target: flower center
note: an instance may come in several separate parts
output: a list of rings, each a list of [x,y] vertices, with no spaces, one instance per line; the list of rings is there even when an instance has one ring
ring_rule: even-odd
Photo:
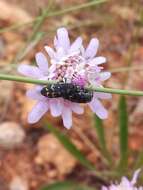
[[[82,86],[84,86],[87,82],[85,71],[86,66],[85,61],[85,59],[78,53],[73,53],[75,54],[71,54],[63,58],[58,62],[56,63],[56,67],[54,71],[53,70],[53,74],[52,78],[53,80],[57,80],[61,82],[73,83]]]

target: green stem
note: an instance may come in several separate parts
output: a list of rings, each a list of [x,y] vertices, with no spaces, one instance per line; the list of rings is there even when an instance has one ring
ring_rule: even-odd
[[[88,86],[87,89],[92,90],[98,92],[102,92],[114,94],[128,95],[135,96],[143,96],[143,91],[129,90],[118,89],[106,88],[102,87],[98,88],[100,87]]]
[[[136,96],[143,96],[143,91],[129,90],[116,89],[108,88],[100,87],[96,87],[89,85],[91,86],[85,87],[89,90],[92,90],[97,92],[101,92],[115,94],[129,95]],[[57,81],[50,81],[42,80],[32,79],[27,77],[23,77],[10,75],[4,74],[0,74],[0,80],[6,80],[20,82],[26,83],[39,84],[44,85],[48,84],[52,84],[56,82]]]
[[[52,83],[55,83],[52,81],[53,82],[49,81],[39,80],[26,77],[15,76],[11,75],[4,74],[0,74],[0,80],[6,80],[19,82],[26,83],[39,84],[43,85],[42,84],[44,85]]]

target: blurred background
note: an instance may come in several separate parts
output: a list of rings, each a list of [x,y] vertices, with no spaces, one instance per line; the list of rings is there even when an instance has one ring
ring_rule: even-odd
[[[113,95],[112,101],[105,101],[104,103],[109,112],[109,117],[104,121],[100,121],[87,107],[84,115],[73,115],[73,128],[69,130],[64,129],[61,118],[52,118],[49,113],[38,123],[30,126],[27,122],[27,116],[35,102],[28,99],[25,94],[26,90],[32,87],[32,85],[6,81],[0,81],[0,190],[57,190],[62,189],[85,190],[101,189],[101,185],[109,185],[110,181],[117,180],[123,175],[131,175],[135,169],[142,167],[143,161],[143,99],[140,97]],[[98,54],[107,57],[107,63],[104,69],[112,72],[112,77],[103,85],[107,87],[135,90],[143,90],[143,1],[141,0],[80,0],[35,0],[31,1],[27,0],[0,0],[0,73],[17,74],[17,65],[22,63],[31,64],[35,64],[34,54],[39,51],[44,52],[44,45],[52,46],[56,30],[63,25],[68,28],[72,42],[79,34],[84,40],[85,47],[92,37],[97,37],[100,41],[100,46]],[[142,182],[143,175],[139,178]]]

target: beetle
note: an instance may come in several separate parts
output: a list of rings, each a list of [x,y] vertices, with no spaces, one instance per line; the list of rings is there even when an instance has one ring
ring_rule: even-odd
[[[61,97],[72,102],[81,103],[87,103],[91,101],[93,97],[93,91],[88,90],[78,85],[72,84],[74,83],[70,83],[58,82],[60,83],[50,84],[49,84],[42,88],[41,93],[44,96],[50,98],[59,98]]]

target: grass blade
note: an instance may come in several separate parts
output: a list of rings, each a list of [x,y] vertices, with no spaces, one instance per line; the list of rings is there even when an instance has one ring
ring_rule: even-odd
[[[77,184],[76,182],[66,181],[64,182],[56,182],[52,184],[46,186],[40,189],[41,190],[95,190],[95,187],[94,189],[84,185]]]
[[[101,119],[95,115],[94,116],[95,124],[94,126],[96,130],[98,138],[98,140],[100,147],[101,151],[103,155],[106,159],[110,165],[112,165],[112,161],[111,154],[109,153],[106,145],[105,136],[103,124]]]
[[[126,170],[128,161],[128,115],[127,111],[126,98],[123,96],[121,96],[119,102],[119,108],[118,106],[119,114],[119,130],[120,146],[120,157],[119,168],[120,172],[124,172]]]
[[[60,130],[54,127],[49,124],[46,124],[46,128],[56,136],[58,140],[62,143],[67,150],[79,161],[82,165],[91,170],[95,169],[95,166],[88,160],[86,158],[76,147],[70,140],[66,135],[61,132],[60,131]]]

